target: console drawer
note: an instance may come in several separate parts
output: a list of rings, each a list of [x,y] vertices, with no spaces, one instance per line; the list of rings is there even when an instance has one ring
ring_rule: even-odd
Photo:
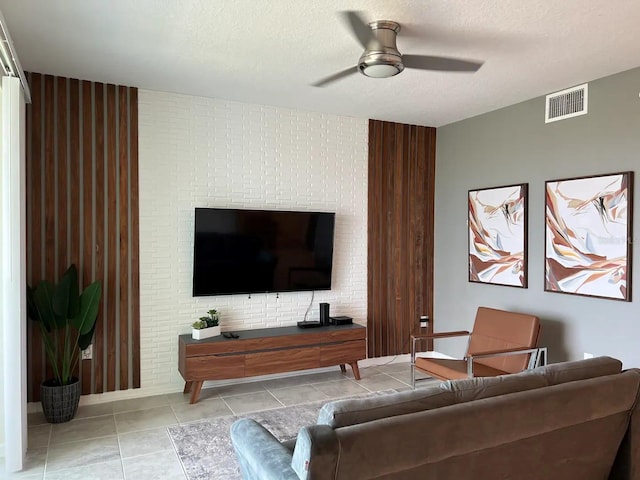
[[[338,326],[325,337],[325,343],[330,342],[355,340],[366,339],[366,328],[348,329],[342,329]]]
[[[245,355],[245,376],[254,376],[315,368],[319,368],[320,358],[320,347],[307,347],[286,349]]]
[[[353,341],[330,345],[323,345],[321,349],[320,362],[320,367],[330,366],[340,364],[345,364],[354,362],[366,358],[366,344],[365,340],[355,340]]]
[[[223,357],[217,356],[203,356],[186,358],[185,364],[186,370],[183,376],[187,380],[219,380],[224,379],[239,378],[245,375],[245,355],[236,355]]]

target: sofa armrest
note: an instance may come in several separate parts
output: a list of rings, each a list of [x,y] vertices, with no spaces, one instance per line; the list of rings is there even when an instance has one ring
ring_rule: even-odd
[[[294,470],[300,479],[307,480],[314,480],[320,478],[324,479],[337,477],[338,461],[340,457],[340,443],[334,429],[326,425],[314,425],[306,427],[302,427],[299,431],[291,465]]]
[[[274,480],[278,479],[289,480],[299,480],[298,476],[291,466],[292,458],[292,452],[278,441],[269,431],[252,419],[244,418],[236,421],[231,427],[231,439],[241,467],[242,476],[243,480]]]

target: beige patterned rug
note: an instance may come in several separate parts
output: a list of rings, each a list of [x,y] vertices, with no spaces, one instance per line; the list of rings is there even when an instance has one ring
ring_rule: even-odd
[[[168,430],[189,480],[222,479],[241,479],[239,467],[229,434],[232,423],[240,417],[232,416],[225,416],[210,420],[182,425],[170,426]],[[252,413],[241,417],[253,418],[264,426],[281,441],[290,439],[295,437],[302,426],[315,424],[319,411],[324,401],[306,404]]]
[[[239,467],[230,437],[230,428],[234,421],[240,418],[252,418],[259,422],[273,434],[278,440],[283,441],[295,438],[301,427],[315,424],[321,407],[327,401],[322,401],[256,412],[240,416],[226,416],[198,422],[168,427],[168,431],[189,480],[203,480],[207,479],[224,480],[241,479]],[[395,393],[394,389],[373,393],[365,396]]]

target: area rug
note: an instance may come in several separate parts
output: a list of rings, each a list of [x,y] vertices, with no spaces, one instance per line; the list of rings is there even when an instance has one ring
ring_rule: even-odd
[[[209,420],[168,427],[168,431],[172,439],[189,480],[203,480],[207,479],[224,480],[232,480],[241,479],[239,467],[229,434],[231,425],[239,418],[253,418],[270,431],[278,440],[283,441],[295,438],[301,427],[315,424],[321,407],[327,401],[323,401],[257,412],[239,416],[228,416],[220,417]],[[390,391],[376,392],[365,396],[389,394],[394,392]]]

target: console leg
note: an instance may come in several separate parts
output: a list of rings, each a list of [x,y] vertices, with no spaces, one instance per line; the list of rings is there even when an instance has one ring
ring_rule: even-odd
[[[356,380],[360,380],[360,374],[358,366],[357,361],[356,362],[350,363],[354,376],[354,377]]]
[[[203,381],[194,381],[193,384],[193,388],[191,393],[190,404],[194,404],[198,401],[200,392],[203,384]]]
[[[189,393],[191,389],[191,387],[193,383],[192,381],[187,381],[186,380],[185,385],[183,392],[185,394]]]
[[[340,368],[342,373],[345,374],[346,372],[346,365],[344,364],[340,364]]]

